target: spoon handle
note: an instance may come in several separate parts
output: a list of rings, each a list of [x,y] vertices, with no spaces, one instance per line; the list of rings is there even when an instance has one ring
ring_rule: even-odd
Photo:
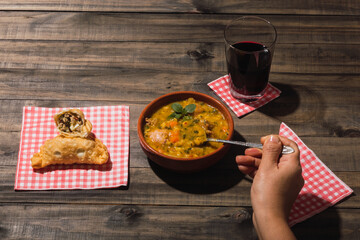
[[[215,142],[226,143],[243,146],[248,147],[250,147],[262,149],[263,147],[263,145],[262,144],[247,142],[236,141],[226,140],[219,139],[207,138],[207,141]],[[294,152],[294,149],[289,146],[283,146],[282,154],[289,154]]]

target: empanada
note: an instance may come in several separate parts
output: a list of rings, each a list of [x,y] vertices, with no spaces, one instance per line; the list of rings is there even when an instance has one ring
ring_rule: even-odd
[[[36,169],[45,167],[49,165],[58,164],[72,164],[76,163],[81,164],[105,164],[108,160],[108,154],[106,146],[98,139],[84,138],[79,137],[71,138],[59,135],[54,138],[47,140],[40,148],[40,152],[34,154],[31,160],[32,162],[32,167]]]
[[[86,137],[91,133],[92,129],[92,125],[90,121],[86,120],[82,111],[78,109],[68,109],[70,110],[65,110],[59,113],[54,116],[54,120],[56,124],[56,126],[61,135],[69,137],[75,137],[77,136],[82,137]]]
[[[36,169],[45,167],[49,165],[58,164],[72,164],[76,163],[81,164],[103,164],[107,162],[109,158],[109,154],[105,145],[91,133],[92,125],[90,121],[86,120],[83,113],[77,109],[70,109],[56,114],[54,118],[57,128],[60,132],[60,134],[54,138],[46,141],[40,148],[40,152],[34,154],[31,159],[32,167]]]

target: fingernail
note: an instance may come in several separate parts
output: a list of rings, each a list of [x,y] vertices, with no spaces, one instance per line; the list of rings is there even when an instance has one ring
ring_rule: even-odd
[[[273,135],[271,135],[269,140],[270,142],[279,143],[280,141],[278,137]]]

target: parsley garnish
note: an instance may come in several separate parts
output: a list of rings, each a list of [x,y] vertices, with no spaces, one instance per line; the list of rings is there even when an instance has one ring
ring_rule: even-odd
[[[168,118],[170,119],[175,118],[179,120],[179,119],[183,117],[186,121],[187,120],[191,119],[191,116],[187,115],[193,113],[195,110],[196,106],[197,105],[193,104],[186,105],[184,109],[179,103],[173,103],[171,106],[171,108],[175,111],[171,114],[170,114]]]

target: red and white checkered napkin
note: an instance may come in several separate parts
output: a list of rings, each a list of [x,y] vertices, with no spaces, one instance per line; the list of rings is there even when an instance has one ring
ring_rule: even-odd
[[[59,189],[83,189],[110,188],[127,185],[128,179],[129,132],[129,106],[103,106],[101,107],[94,107],[78,108],[84,112],[85,116],[93,125],[93,132],[107,147],[109,152],[110,158],[106,164],[100,165],[72,164],[74,165],[54,165],[46,167],[42,169],[34,170],[31,166],[31,158],[34,153],[38,152],[40,147],[45,141],[58,135],[53,118],[55,114],[63,110],[62,108],[23,107],[23,122],[21,134],[21,139],[15,183],[15,190],[36,190]]]
[[[342,181],[316,156],[314,152],[305,145],[302,141],[286,124],[282,123],[280,127],[279,135],[286,137],[297,143],[300,151],[300,160],[303,171],[302,174],[305,181],[304,186],[300,192],[291,210],[289,220],[289,225],[291,226],[302,221],[303,221],[333,205],[342,199],[350,195],[354,191]]]
[[[280,96],[281,91],[273,86],[269,83],[266,89],[264,96],[257,100],[252,102],[244,103],[236,99],[231,95],[230,90],[229,76],[225,75],[207,84],[233,111],[237,117],[244,115],[251,112],[264,105],[276,98]]]

